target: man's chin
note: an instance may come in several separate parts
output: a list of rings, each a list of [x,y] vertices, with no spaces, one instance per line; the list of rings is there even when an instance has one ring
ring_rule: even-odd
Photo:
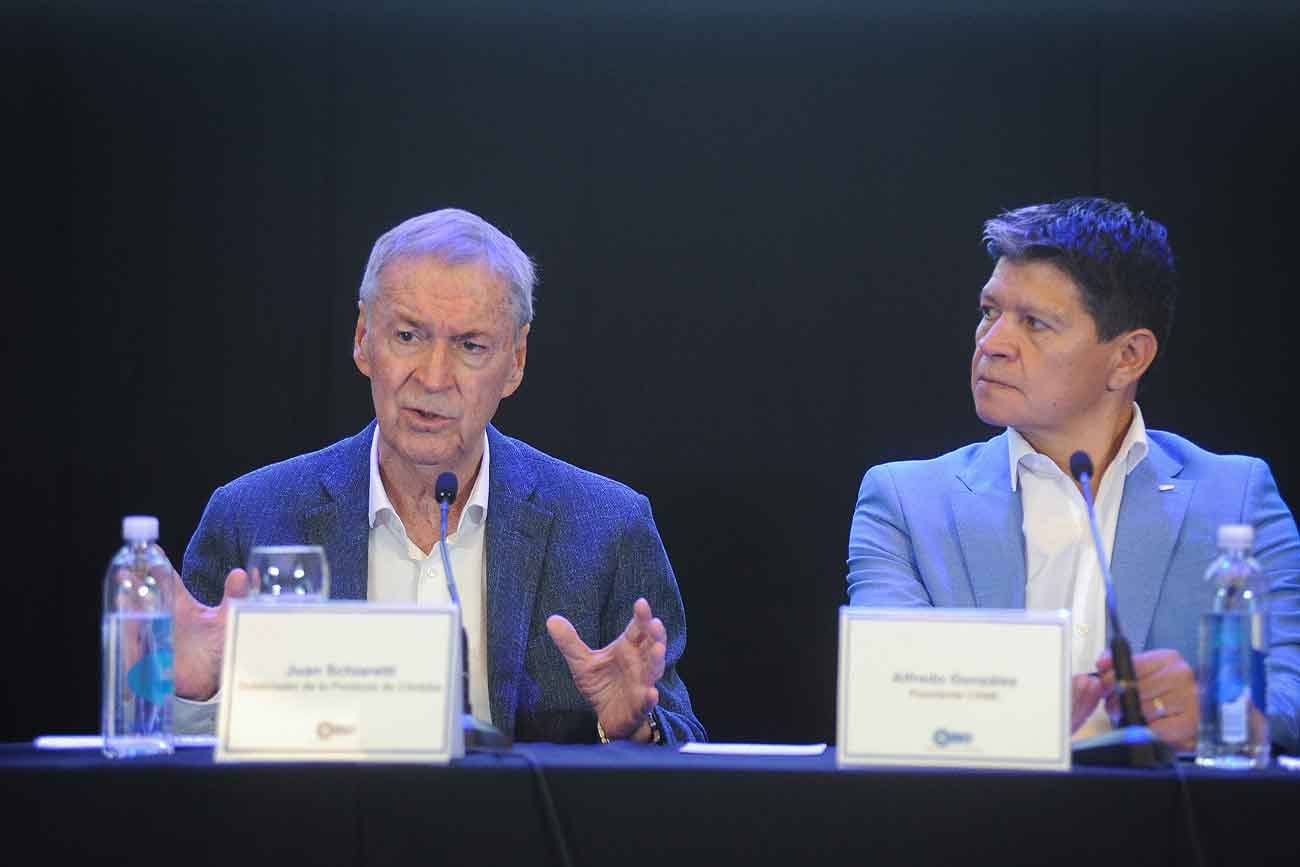
[[[979,402],[975,402],[975,412],[978,418],[984,423],[991,426],[1001,428],[1014,426],[1013,422],[1007,414],[998,412],[986,406],[981,406]]]
[[[406,463],[415,467],[445,467],[457,461],[462,455],[463,450],[459,439],[451,432],[430,433],[403,429],[395,439],[389,441],[397,455]]]

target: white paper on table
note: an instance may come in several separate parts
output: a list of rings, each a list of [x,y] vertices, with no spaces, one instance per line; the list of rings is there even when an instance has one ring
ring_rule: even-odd
[[[103,745],[103,738],[99,735],[42,735],[34,738],[33,745],[38,749],[52,750],[65,749],[71,750],[80,749],[100,749]],[[174,748],[213,748],[216,739],[214,735],[176,735],[172,738]]]
[[[679,752],[687,754],[706,755],[776,756],[814,756],[822,754],[826,748],[826,743],[810,744],[723,743],[690,742],[679,747]]]

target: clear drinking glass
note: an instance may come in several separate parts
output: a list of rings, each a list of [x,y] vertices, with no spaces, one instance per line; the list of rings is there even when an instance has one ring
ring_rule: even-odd
[[[274,546],[255,546],[250,553],[247,569],[251,584],[250,596],[260,602],[297,601],[319,601],[327,599],[329,594],[329,567],[322,547],[301,545],[278,545]]]

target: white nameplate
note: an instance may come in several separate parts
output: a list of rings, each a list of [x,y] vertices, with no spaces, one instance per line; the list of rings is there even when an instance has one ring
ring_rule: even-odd
[[[880,608],[840,608],[837,721],[837,765],[900,765],[1068,770],[1072,762],[1069,737],[1071,698],[1069,612],[988,609]]]
[[[234,604],[228,618],[214,759],[218,761],[360,761],[443,763],[464,755],[461,721],[461,650],[459,610],[454,606],[424,607],[336,601],[272,603],[251,600]]]

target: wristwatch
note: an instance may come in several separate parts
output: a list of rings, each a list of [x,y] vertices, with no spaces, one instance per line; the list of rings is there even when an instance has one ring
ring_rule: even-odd
[[[653,711],[647,713],[647,719],[650,730],[650,744],[659,745],[665,743],[662,730]],[[596,726],[600,744],[607,744],[611,742],[607,736],[598,718]]]

